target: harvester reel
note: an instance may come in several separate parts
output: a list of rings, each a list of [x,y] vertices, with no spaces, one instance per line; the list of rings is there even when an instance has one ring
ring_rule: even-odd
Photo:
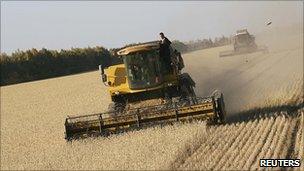
[[[170,103],[131,109],[120,112],[110,112],[100,113],[78,116],[71,116],[67,117],[65,122],[66,134],[65,138],[68,140],[93,136],[107,136],[113,133],[119,133],[129,129],[140,128],[153,124],[165,122],[167,123],[177,121],[206,120],[211,120],[215,123],[223,123],[225,116],[225,109],[223,95],[217,91],[212,96],[204,97],[189,97],[188,101],[192,101],[194,103],[183,103],[183,101],[179,101]]]

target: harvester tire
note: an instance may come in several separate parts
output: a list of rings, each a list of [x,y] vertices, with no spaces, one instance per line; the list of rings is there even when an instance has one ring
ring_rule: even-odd
[[[112,101],[108,106],[108,111],[112,112],[115,111],[115,105]]]
[[[193,88],[190,84],[186,83],[180,86],[181,92],[181,96],[182,100],[184,98],[192,97],[196,97],[196,96]]]
[[[113,102],[109,104],[108,107],[108,111],[114,112],[115,111],[120,112],[124,110],[125,108],[125,104],[121,103],[113,103]]]
[[[213,92],[213,94],[216,104],[216,112],[217,110],[216,114],[217,114],[215,118],[215,123],[219,123],[221,124],[225,123],[226,112],[225,107],[224,98],[222,93],[216,90],[216,91]]]

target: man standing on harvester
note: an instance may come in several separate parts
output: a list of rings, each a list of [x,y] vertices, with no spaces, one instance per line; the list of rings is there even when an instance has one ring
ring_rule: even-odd
[[[164,33],[161,32],[160,34],[161,40],[161,44],[164,46],[169,47],[171,45],[171,41],[166,37],[165,38]]]
[[[164,61],[166,65],[170,71],[171,73],[172,69],[171,63],[172,63],[170,55],[170,48],[171,42],[168,38],[163,35],[165,34],[161,32],[160,34],[159,32],[160,38],[161,36],[160,49],[160,56]]]

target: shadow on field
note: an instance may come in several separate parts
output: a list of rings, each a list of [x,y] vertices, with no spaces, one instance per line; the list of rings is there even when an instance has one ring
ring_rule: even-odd
[[[304,103],[301,103],[297,104],[289,104],[277,106],[268,107],[258,108],[254,108],[246,111],[240,112],[236,114],[229,116],[226,119],[226,123],[228,124],[242,122],[248,122],[248,121],[257,119],[261,118],[265,118],[273,116],[278,112],[285,112],[290,116],[292,116],[297,115],[297,111],[304,108]]]
[[[231,54],[227,55],[220,55],[220,52],[219,55],[220,58],[233,57],[238,55],[249,56],[250,54],[259,53],[265,54],[265,53],[260,51],[256,51],[242,52],[235,52],[232,50],[231,49]]]

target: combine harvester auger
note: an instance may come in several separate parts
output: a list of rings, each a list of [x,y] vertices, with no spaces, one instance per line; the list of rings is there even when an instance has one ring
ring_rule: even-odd
[[[257,46],[257,44],[255,42],[255,37],[252,35],[250,35],[246,28],[242,30],[238,30],[236,34],[233,38],[233,50],[229,50],[220,52],[219,55],[221,57],[237,55],[248,53],[260,52],[267,53],[268,53],[268,48],[265,46]]]
[[[86,137],[95,136],[106,136],[112,134],[140,128],[160,123],[168,123],[176,121],[207,120],[212,123],[220,124],[224,122],[225,118],[225,108],[223,94],[216,90],[211,96],[202,98],[196,96],[193,88],[195,84],[189,74],[180,72],[184,66],[180,53],[170,47],[164,47],[158,42],[148,42],[123,48],[117,53],[123,61],[119,64],[113,65],[105,69],[100,66],[102,80],[108,87],[112,101],[108,112],[79,116],[68,116],[65,121],[65,138],[69,140]],[[149,100],[161,100],[162,102],[157,104],[140,107],[132,107],[132,104],[137,104]]]

